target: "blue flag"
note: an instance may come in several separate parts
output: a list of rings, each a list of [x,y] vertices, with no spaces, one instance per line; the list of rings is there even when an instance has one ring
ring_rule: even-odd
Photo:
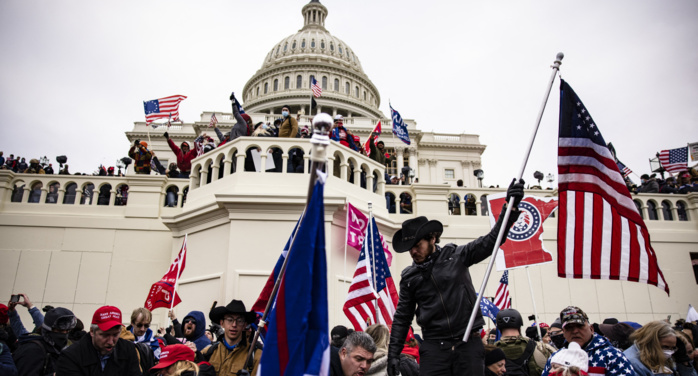
[[[297,231],[295,240],[287,255],[288,259],[287,268],[283,276],[276,300],[269,317],[270,323],[259,368],[259,375],[327,375],[329,371],[329,340],[330,336],[328,324],[327,270],[325,248],[324,219],[324,186],[322,182],[317,182],[303,219]]]
[[[407,126],[404,122],[401,116],[397,111],[393,109],[391,105],[390,105],[393,128],[393,134],[401,140],[408,145],[410,145],[410,140],[408,131]]]
[[[234,91],[231,95],[230,99],[231,99],[238,110],[239,113],[241,114],[245,113],[244,109],[243,108],[237,99],[234,95]]]
[[[500,310],[489,298],[483,297],[481,300],[480,307],[482,315],[488,317],[496,324],[496,317]]]

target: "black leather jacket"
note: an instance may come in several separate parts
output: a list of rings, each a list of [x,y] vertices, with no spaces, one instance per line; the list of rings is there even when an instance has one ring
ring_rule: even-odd
[[[462,340],[473,308],[476,301],[476,294],[469,271],[469,267],[491,256],[504,215],[499,220],[489,233],[465,245],[446,244],[443,248],[436,246],[432,265],[425,268],[414,263],[403,270],[401,277],[398,306],[394,315],[390,339],[389,356],[397,358],[402,350],[405,339],[415,312],[425,340]],[[506,232],[503,236],[503,244],[510,227],[515,223],[519,215],[518,211],[512,210]],[[473,327],[475,329],[482,327],[484,323],[482,316],[478,311]]]

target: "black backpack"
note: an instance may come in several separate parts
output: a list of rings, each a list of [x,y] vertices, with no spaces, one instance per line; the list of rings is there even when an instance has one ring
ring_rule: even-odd
[[[143,372],[145,375],[155,364],[155,360],[154,353],[152,349],[148,343],[134,343],[139,355],[139,362]]]
[[[529,340],[523,353],[518,359],[512,359],[506,358],[506,365],[505,363],[506,371],[503,376],[529,376],[529,370],[528,365],[529,361],[533,354],[535,350],[536,342],[532,340]]]

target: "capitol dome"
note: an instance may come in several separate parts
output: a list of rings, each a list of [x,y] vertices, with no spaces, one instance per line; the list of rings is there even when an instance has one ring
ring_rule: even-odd
[[[283,39],[273,46],[265,58],[262,66],[248,81],[243,90],[243,98],[246,111],[250,112],[278,114],[282,105],[290,105],[292,114],[300,110],[309,115],[311,77],[314,77],[322,88],[322,96],[316,99],[320,111],[333,114],[341,114],[345,116],[377,118],[385,118],[379,109],[380,97],[377,89],[364,72],[359,59],[351,48],[340,39],[330,34],[325,27],[325,20],[328,13],[327,8],[317,0],[313,0],[302,8],[304,26],[298,32]]]

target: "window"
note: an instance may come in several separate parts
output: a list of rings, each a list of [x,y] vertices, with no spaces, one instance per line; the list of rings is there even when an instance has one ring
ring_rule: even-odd
[[[323,39],[321,42],[321,49],[325,49],[325,42]]]
[[[331,41],[330,46],[330,50],[333,51],[334,51],[334,45]]]
[[[281,48],[280,44],[278,47],[277,45],[276,55],[278,55],[280,51],[280,46]]]
[[[691,252],[690,255],[692,265],[695,279],[697,284],[698,284],[698,253]]]
[[[309,87],[312,88],[312,82],[314,78],[314,75],[311,75],[310,78],[309,83]]]
[[[284,89],[287,90],[290,88],[290,77],[286,76],[284,80]]]
[[[669,201],[665,200],[661,203],[662,208],[662,212],[663,214],[664,220],[671,221],[673,220],[673,217],[671,209],[671,204]]]
[[[342,55],[343,53],[343,51],[342,46],[339,46],[339,54]]]
[[[315,40],[313,40],[315,39],[311,40],[311,48],[315,48]]]
[[[323,76],[322,79],[322,88],[323,90],[327,90],[327,84],[328,78],[325,76]]]
[[[283,51],[286,52],[288,47],[288,43],[285,43]]]
[[[296,47],[296,41],[294,40],[292,44],[292,47],[290,48],[295,49]]]
[[[649,201],[647,202],[648,210],[648,214],[649,220],[658,220],[657,213],[657,206],[654,201]]]
[[[679,201],[676,203],[678,218],[679,221],[688,221],[688,216],[686,203],[682,201]]]
[[[363,91],[363,100],[366,101],[367,99],[367,95],[366,91]]]
[[[302,88],[302,76],[300,75],[297,76],[296,84],[296,88],[298,89]]]
[[[274,80],[273,89],[274,91],[278,91],[278,79],[276,79]]]
[[[634,204],[635,204],[636,208],[642,219],[644,219],[644,215],[642,209],[642,205],[640,201],[638,200],[633,200]]]
[[[260,92],[260,87],[258,86],[256,91],[256,95],[259,96]]]
[[[305,48],[306,46],[306,42],[303,38],[301,45],[301,48]]]
[[[445,169],[444,174],[445,172],[445,179],[453,179],[455,178],[454,169]]]
[[[337,92],[339,91],[339,79],[335,79],[334,82],[334,91]]]
[[[264,94],[267,94],[268,92],[268,82],[264,84]]]
[[[345,85],[345,94],[350,94],[350,84],[347,82]]]
[[[355,86],[355,94],[356,98],[359,98],[359,87],[357,86]]]
[[[487,195],[483,195],[481,198],[481,215],[487,217],[485,216],[489,216],[488,205],[487,203],[488,201]]]

